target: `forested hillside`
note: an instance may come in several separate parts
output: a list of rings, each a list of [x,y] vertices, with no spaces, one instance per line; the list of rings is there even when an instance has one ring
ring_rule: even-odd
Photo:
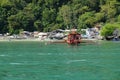
[[[102,23],[104,24],[109,23],[113,23],[120,22],[120,0],[0,0],[0,33],[4,33],[8,32],[13,33],[19,33],[19,32],[24,30],[27,31],[37,31],[35,30],[42,31],[50,31],[55,29],[62,28],[62,29],[75,27],[79,29],[83,28],[92,27],[96,24],[98,23]]]

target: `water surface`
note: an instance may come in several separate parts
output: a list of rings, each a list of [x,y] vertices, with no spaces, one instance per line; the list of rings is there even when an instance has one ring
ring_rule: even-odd
[[[49,44],[37,42],[14,42],[10,41],[12,42],[0,42],[0,80],[120,80],[120,42],[98,42],[94,44],[81,44],[78,46],[70,46],[66,44]]]

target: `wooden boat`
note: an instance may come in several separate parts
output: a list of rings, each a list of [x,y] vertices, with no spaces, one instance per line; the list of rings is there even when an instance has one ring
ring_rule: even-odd
[[[81,41],[81,35],[75,31],[73,31],[69,34],[68,34],[66,42],[69,44],[79,44]]]

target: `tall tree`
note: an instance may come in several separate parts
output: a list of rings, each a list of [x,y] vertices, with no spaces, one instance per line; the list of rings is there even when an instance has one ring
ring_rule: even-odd
[[[63,19],[64,20],[64,24],[69,27],[72,27],[72,12],[71,7],[67,5],[63,5],[60,9],[59,15],[60,13],[60,15]]]
[[[4,8],[0,7],[0,33],[5,33],[7,30],[7,10]]]

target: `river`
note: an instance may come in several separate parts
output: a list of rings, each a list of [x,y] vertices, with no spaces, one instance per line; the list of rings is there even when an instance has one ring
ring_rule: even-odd
[[[8,42],[7,41],[5,42],[0,42],[0,80],[120,80],[120,42],[108,42],[102,41],[90,44],[83,43],[78,46],[72,46],[64,43],[58,44],[60,43],[54,43],[52,44],[48,43],[34,42],[30,41],[26,42],[16,41],[17,42],[12,41]]]

